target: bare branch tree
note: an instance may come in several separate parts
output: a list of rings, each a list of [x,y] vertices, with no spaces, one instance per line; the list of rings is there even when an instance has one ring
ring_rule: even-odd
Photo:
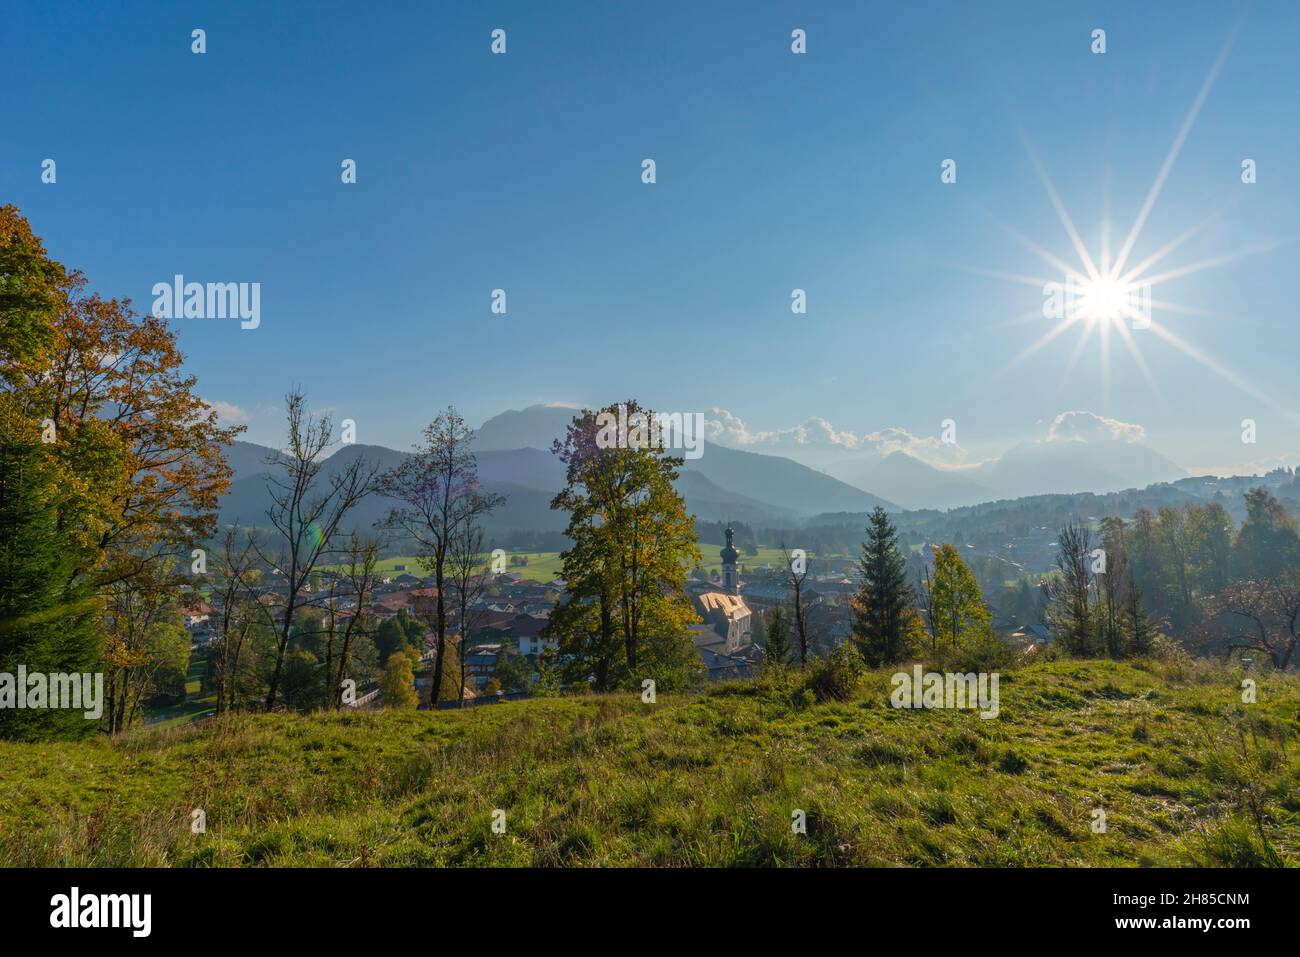
[[[216,621],[216,651],[215,688],[217,701],[216,712],[219,716],[236,705],[240,659],[253,626],[253,607],[256,601],[249,598],[256,576],[255,566],[257,559],[252,533],[243,536],[239,527],[230,527],[223,538],[212,595]]]
[[[467,678],[467,642],[471,633],[486,614],[480,600],[487,588],[485,532],[476,520],[475,512],[469,511],[452,538],[448,559],[449,581],[455,605],[457,629],[459,634],[459,653],[460,671],[458,689],[458,706],[463,707],[465,686]]]
[[[332,585],[327,606],[327,628],[326,659],[324,663],[325,699],[327,706],[337,710],[343,705],[343,683],[346,677],[354,638],[370,634],[369,614],[374,600],[374,587],[378,579],[377,565],[380,543],[376,539],[363,540],[354,532],[347,541],[343,570],[343,579],[347,592],[355,598],[352,614],[346,618],[340,636],[338,629],[338,607]],[[341,638],[336,665],[334,652],[336,636]]]
[[[471,450],[473,433],[453,406],[449,407],[424,429],[424,444],[398,466],[385,474],[382,481],[385,494],[400,501],[401,505],[391,510],[385,522],[388,527],[402,529],[414,539],[425,567],[433,571],[436,593],[432,617],[436,643],[430,703],[436,704],[440,696],[447,641],[447,605],[448,561],[457,529],[494,509],[504,500],[502,496],[482,493],[479,487],[476,460]]]
[[[274,457],[267,463],[281,467],[283,475],[272,474],[267,482],[273,504],[266,513],[280,541],[276,561],[259,551],[259,556],[287,578],[288,592],[282,621],[277,626],[275,662],[266,699],[267,711],[275,708],[285,655],[289,644],[296,612],[304,602],[301,594],[322,557],[326,555],[347,514],[364,498],[378,489],[377,468],[358,455],[328,477],[323,490],[319,488],[326,450],[331,444],[332,423],[328,415],[318,419],[306,409],[304,392],[296,388],[286,396],[289,444],[283,455]]]
[[[1300,573],[1282,572],[1275,575],[1266,575],[1228,586],[1212,603],[1214,619],[1206,630],[1212,635],[1226,640],[1226,652],[1243,649],[1264,653],[1277,670],[1285,670],[1293,660],[1300,637]]]
[[[809,644],[807,616],[803,601],[803,586],[808,574],[806,553],[799,549],[788,550],[783,540],[780,547],[786,559],[784,577],[785,582],[791,590],[794,600],[794,617],[796,636],[799,644],[800,668],[806,668]]]

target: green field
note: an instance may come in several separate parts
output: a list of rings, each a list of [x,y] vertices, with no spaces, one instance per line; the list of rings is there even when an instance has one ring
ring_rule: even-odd
[[[1002,676],[1000,718],[984,721],[971,711],[900,711],[888,706],[889,672],[870,673],[850,700],[813,704],[789,685],[720,685],[700,694],[663,695],[651,706],[634,694],[537,699],[457,712],[382,711],[341,715],[239,715],[197,726],[134,731],[117,740],[43,744],[0,743],[0,866],[25,865],[918,865],[922,866],[1271,865],[1300,863],[1300,678],[1258,673],[1258,704],[1241,703],[1240,672],[1216,665],[1061,661],[1025,666]],[[190,834],[191,810],[206,810],[207,833]],[[795,810],[806,814],[807,834],[791,833]],[[505,834],[491,830],[495,809],[505,811]],[[1106,814],[1106,832],[1094,832],[1098,809]]]
[[[558,552],[508,552],[506,571],[545,582],[558,576],[561,569],[561,563]],[[420,559],[414,556],[396,556],[380,560],[376,564],[377,570],[385,575],[395,576],[408,573],[420,577],[432,573],[425,569]],[[528,560],[527,566],[517,566],[508,564],[511,557],[517,557]],[[341,566],[321,566],[322,570],[342,571]],[[402,570],[396,566],[405,566]]]
[[[506,571],[544,582],[561,577],[562,565],[559,552],[508,552],[508,560],[516,557],[528,560],[526,565],[507,565]],[[779,568],[785,564],[784,554],[780,548],[761,547],[754,556],[741,553],[740,563],[744,569],[754,569],[766,565]],[[381,560],[377,565],[378,569],[385,574],[395,575],[404,573],[396,569],[396,565],[406,565],[405,572],[421,576],[425,573],[416,557],[409,556],[399,556]],[[703,560],[702,567],[707,571],[721,572],[720,544],[700,544],[700,549]]]

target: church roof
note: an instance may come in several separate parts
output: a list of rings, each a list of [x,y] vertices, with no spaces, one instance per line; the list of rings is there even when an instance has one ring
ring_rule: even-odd
[[[751,611],[741,597],[720,592],[706,592],[695,597],[700,613],[705,614],[715,611],[720,611],[728,618],[742,617]]]

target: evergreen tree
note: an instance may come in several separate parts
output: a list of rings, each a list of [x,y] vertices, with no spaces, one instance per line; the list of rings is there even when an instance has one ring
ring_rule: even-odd
[[[14,677],[0,680],[0,738],[39,740],[82,736],[97,731],[99,723],[84,716],[90,705],[80,710],[48,708],[16,709],[18,666],[22,665],[29,674],[101,674],[102,637],[99,618],[101,606],[88,579],[75,574],[81,553],[59,522],[59,509],[66,507],[67,483],[31,428],[25,428],[4,405],[0,407],[0,673]],[[106,690],[98,703],[104,708],[108,706]]]
[[[376,631],[374,642],[380,654],[380,664],[386,663],[388,656],[398,651],[413,650],[417,656],[424,651],[424,640],[425,626],[415,618],[409,615],[406,609],[402,607],[397,614],[381,623]]]
[[[1146,655],[1150,650],[1157,631],[1142,604],[1140,592],[1131,576],[1127,580],[1127,586],[1125,592],[1125,622],[1130,652],[1135,655]]]
[[[767,624],[765,643],[761,645],[764,651],[765,661],[771,664],[785,665],[790,663],[793,649],[789,628],[783,608],[778,607],[773,610],[770,623]]]
[[[913,601],[913,592],[907,581],[905,560],[898,546],[897,533],[883,508],[877,506],[870,515],[859,565],[862,581],[854,604],[853,617],[853,637],[857,648],[871,667],[898,662],[907,651],[906,638],[909,631],[906,614]]]
[[[1058,536],[1058,548],[1055,560],[1058,574],[1048,582],[1048,620],[1056,640],[1061,642],[1070,654],[1080,657],[1091,656],[1098,651],[1096,620],[1092,597],[1094,587],[1091,531],[1086,525],[1072,524],[1062,528]]]

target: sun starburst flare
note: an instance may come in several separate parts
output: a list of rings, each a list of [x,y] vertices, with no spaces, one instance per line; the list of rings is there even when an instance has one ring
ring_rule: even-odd
[[[1234,37],[1229,36],[1207,75],[1114,259],[1110,247],[1111,222],[1107,212],[1100,222],[1101,243],[1096,255],[1086,245],[1061,197],[1027,137],[1022,133],[1023,142],[1075,255],[1076,262],[1068,262],[1008,225],[998,224],[1057,274],[1057,278],[975,269],[971,272],[1042,289],[1043,309],[1010,321],[1010,325],[1054,319],[1054,324],[1012,358],[997,374],[1004,375],[1073,328],[1079,334],[1060,380],[1063,389],[1094,334],[1099,345],[1103,399],[1109,399],[1111,334],[1118,337],[1155,395],[1161,394],[1133,332],[1148,332],[1241,391],[1300,422],[1300,415],[1260,391],[1213,357],[1159,323],[1155,314],[1211,316],[1208,312],[1154,296],[1156,287],[1278,247],[1291,239],[1269,241],[1183,265],[1155,270],[1175,251],[1222,215],[1221,209],[1184,231],[1135,265],[1128,265],[1160,194],[1225,61]],[[1110,206],[1108,189],[1104,206]]]

